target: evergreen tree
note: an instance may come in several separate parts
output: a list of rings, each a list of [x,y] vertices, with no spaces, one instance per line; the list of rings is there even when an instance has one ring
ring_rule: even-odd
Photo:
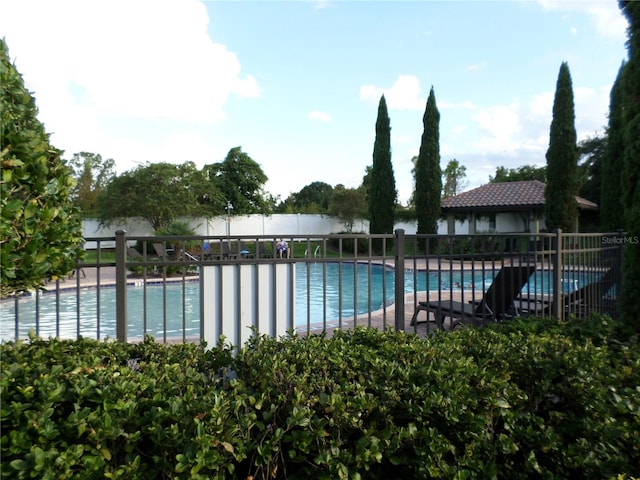
[[[71,199],[74,183],[70,170],[61,159],[61,151],[51,145],[43,124],[37,118],[38,112],[34,98],[26,89],[21,75],[10,61],[8,48],[4,40],[0,38],[0,162],[2,166],[2,179],[0,183],[0,227],[1,249],[0,290],[3,295],[17,293],[42,286],[47,279],[67,275],[75,266],[76,256],[80,254],[83,240],[81,218]]]
[[[489,182],[492,183],[504,182],[527,181],[537,180],[546,183],[546,166],[542,167],[538,167],[533,165],[524,165],[520,167],[509,169],[503,166],[497,167],[495,176],[489,176]]]
[[[390,130],[390,123],[384,94],[380,99],[376,124],[376,134],[373,155],[373,164],[371,170],[369,184],[368,209],[370,225],[370,234],[382,234],[393,233],[394,221],[394,216],[397,194],[393,169],[391,161]]]
[[[454,196],[461,192],[466,187],[468,183],[465,179],[466,177],[466,167],[460,164],[457,159],[451,159],[443,172],[443,185],[442,198],[445,198]]]
[[[439,125],[440,115],[437,108],[434,91],[432,86],[427,102],[423,120],[423,131],[419,153],[415,166],[415,191],[414,198],[416,210],[418,234],[437,234],[437,225],[440,214],[442,185],[442,173],[440,165],[439,140]]]
[[[571,78],[567,62],[562,62],[557,81],[550,132],[550,143],[546,154],[547,166],[547,181],[545,189],[545,217],[546,225],[549,230],[560,228],[564,231],[570,232],[575,230],[578,215],[576,197],[579,187],[577,160],[578,152],[576,141],[574,102]]]
[[[624,133],[623,118],[624,92],[623,83],[625,64],[623,63],[619,70],[618,74],[610,95],[610,106],[608,128],[608,140],[601,172],[601,198],[600,203],[601,227],[604,232],[614,231],[623,227],[624,222],[621,195],[621,180],[624,152]]]
[[[623,319],[640,331],[640,262],[640,245],[635,242],[640,236],[640,52],[640,2],[634,1],[621,1],[620,6],[629,23],[628,34],[628,62],[623,76],[624,80],[624,109],[623,114],[624,136],[624,149],[622,183],[622,205],[624,212],[624,227],[626,231],[626,238],[631,240],[624,246],[624,265],[621,303]]]

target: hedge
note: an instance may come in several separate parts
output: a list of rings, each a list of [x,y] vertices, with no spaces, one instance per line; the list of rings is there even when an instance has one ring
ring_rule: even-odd
[[[523,320],[488,328],[463,330],[422,339],[410,333],[360,329],[336,332],[331,338],[290,336],[276,340],[257,335],[234,357],[231,345],[161,345],[148,338],[141,345],[83,339],[72,341],[35,339],[1,345],[1,475],[6,478],[246,479],[513,478],[567,479],[631,478],[640,476],[640,345],[606,316],[586,321]]]

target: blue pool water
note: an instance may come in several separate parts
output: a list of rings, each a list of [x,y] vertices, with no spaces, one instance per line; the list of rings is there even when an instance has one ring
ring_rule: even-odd
[[[301,263],[296,266],[296,324],[301,325],[311,322],[351,317],[355,313],[362,315],[393,303],[395,288],[394,270],[375,265],[346,263],[313,263],[308,265]],[[78,303],[75,291],[60,294],[59,309],[60,321],[56,329],[56,294],[41,295],[38,313],[34,298],[24,297],[19,300],[19,337],[24,338],[33,327],[42,337],[57,336],[64,338],[75,337],[78,329],[81,335],[89,337],[115,337],[115,288],[102,288],[98,299],[97,290],[88,288],[81,291],[79,304],[80,314],[79,329],[77,318]],[[186,336],[198,336],[200,332],[200,282],[190,282],[185,284],[167,284],[165,295],[161,286],[131,286],[128,291],[128,334],[130,338],[142,337],[145,331],[156,338],[162,338],[165,330],[168,337],[181,337],[184,331]],[[475,289],[481,291],[490,286],[494,272],[444,272],[440,278],[436,273],[415,272],[410,271],[405,274],[405,292],[414,292],[414,283],[418,291],[444,289],[469,288],[472,282]],[[13,339],[15,335],[15,303],[4,301],[0,307],[0,339]],[[526,288],[531,292],[548,293],[549,278],[537,273]],[[567,278],[563,289],[570,291],[580,286],[580,279]],[[144,315],[145,294],[147,308],[146,331]],[[165,304],[167,315],[163,314]]]
[[[56,303],[56,293],[41,294],[37,313],[35,297],[24,297],[19,300],[19,338],[25,338],[31,329],[37,330],[40,337],[59,336],[63,338],[75,338],[78,331],[83,336],[94,338],[98,335],[103,338],[116,336],[116,313],[115,288],[103,287],[99,291],[93,287],[80,290],[80,319],[78,323],[78,300],[75,290],[61,293]],[[183,317],[185,336],[198,336],[200,332],[199,320],[200,316],[200,287],[198,282],[189,282],[184,285],[184,296],[182,284],[168,284],[164,295],[162,285],[132,286],[127,290],[128,316],[129,323],[127,335],[131,338],[142,338],[144,334],[144,310],[146,289],[147,320],[146,333],[159,339],[163,337],[163,331],[167,330],[167,337],[181,337],[183,330]],[[4,301],[0,308],[0,340],[15,338],[15,303]],[[56,330],[56,304],[59,304],[59,322]],[[166,316],[162,314],[166,302]]]

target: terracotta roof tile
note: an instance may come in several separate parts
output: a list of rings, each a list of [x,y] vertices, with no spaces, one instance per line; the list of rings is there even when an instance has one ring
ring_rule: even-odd
[[[535,180],[531,181],[524,181],[489,183],[479,187],[442,200],[441,206],[443,211],[454,210],[475,210],[479,209],[498,210],[508,210],[512,208],[519,210],[528,209],[543,209],[545,204],[544,189],[545,191],[545,183]],[[576,196],[576,200],[581,208],[598,209],[596,204]]]

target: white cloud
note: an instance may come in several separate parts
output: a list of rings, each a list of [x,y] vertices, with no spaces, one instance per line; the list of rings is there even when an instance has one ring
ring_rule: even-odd
[[[309,113],[308,117],[309,119],[327,123],[331,121],[331,117],[330,115],[326,113],[321,111],[314,110]]]
[[[443,132],[443,136],[451,145],[443,144],[442,150],[448,154],[458,152],[468,153],[481,152],[485,155],[510,154],[518,153],[527,156],[533,155],[543,161],[548,144],[554,97],[554,92],[547,91],[536,94],[525,104],[514,102],[504,105],[492,105],[485,107],[474,106],[464,103],[456,105],[448,105],[449,109],[458,106],[459,112],[456,123]],[[579,140],[602,133],[605,126],[602,121],[608,110],[609,93],[612,86],[608,85],[597,89],[574,86],[575,127]],[[468,116],[463,113],[462,105],[466,106]]]
[[[467,66],[466,70],[469,72],[477,72],[486,69],[488,63],[484,62],[480,62],[478,63],[472,64],[468,66]]]
[[[576,119],[576,129],[580,140],[590,136],[594,136],[597,132],[602,133],[607,124],[603,124],[603,119],[606,123],[606,116],[609,111],[609,102],[612,85],[608,85],[599,89],[595,89],[583,87],[574,87],[574,99]]]
[[[604,36],[616,38],[626,38],[627,21],[618,7],[617,2],[601,2],[589,6],[587,10],[594,21],[597,31]]]
[[[532,114],[537,116],[541,116],[550,119],[552,115],[552,111],[554,99],[554,93],[549,91],[534,95],[532,99],[529,103],[529,109]]]
[[[45,120],[49,109],[75,116],[77,108],[95,109],[115,118],[132,117],[157,120],[168,119],[201,124],[211,124],[224,118],[224,106],[229,96],[256,97],[261,93],[254,77],[241,75],[241,65],[236,55],[224,46],[211,41],[207,33],[208,15],[203,4],[195,0],[150,0],[99,2],[88,2],[80,0],[63,0],[54,2],[21,0],[4,2],[0,29],[5,36],[12,57],[35,95]],[[47,79],[41,83],[29,83],[31,78]]]
[[[479,144],[484,144],[486,149],[493,150],[510,150],[516,147],[512,139],[523,129],[518,115],[519,105],[516,103],[509,105],[497,105],[489,107],[480,111],[471,117],[478,123],[481,130],[485,131],[489,135],[481,140]]]
[[[378,103],[382,95],[384,94],[388,109],[409,110],[424,110],[426,103],[426,99],[420,96],[421,90],[418,78],[411,75],[399,75],[392,87],[388,88],[378,87],[371,85],[365,85],[360,88],[360,98],[369,103]]]
[[[550,10],[569,11],[579,11],[586,12],[590,17],[595,26],[597,32],[604,37],[617,38],[626,38],[627,21],[620,11],[617,1],[605,0],[538,0],[544,9]]]

